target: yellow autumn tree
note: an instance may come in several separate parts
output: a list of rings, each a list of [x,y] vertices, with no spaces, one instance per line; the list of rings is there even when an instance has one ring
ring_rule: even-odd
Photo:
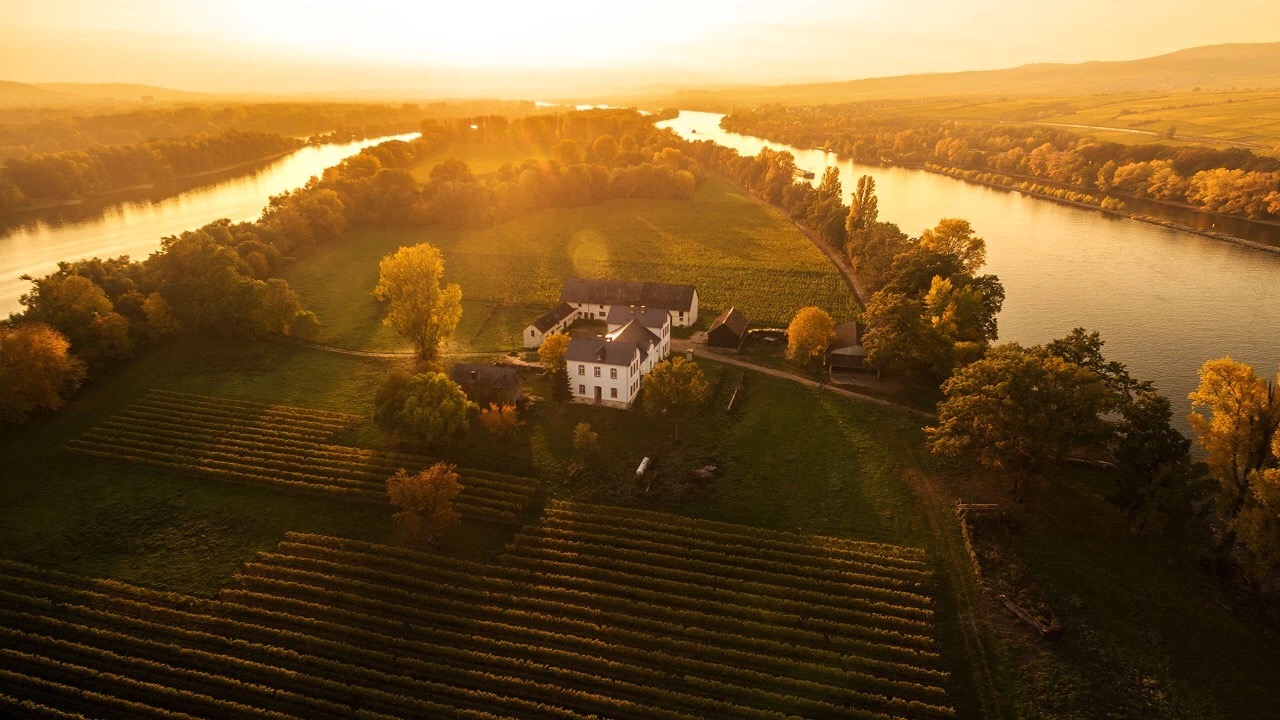
[[[413,342],[419,356],[424,359],[436,359],[441,341],[452,335],[461,317],[461,289],[457,284],[441,285],[444,269],[444,260],[440,250],[426,243],[414,246],[400,248],[395,254],[384,257],[380,264],[380,279],[373,292],[374,297],[388,305],[385,323]]]
[[[965,271],[971,275],[976,275],[984,264],[986,259],[985,240],[977,236],[967,219],[948,218],[940,221],[936,227],[924,231],[918,240],[920,247],[950,254],[959,259]]]
[[[550,374],[565,367],[565,358],[571,339],[567,333],[549,333],[538,348],[539,359],[545,371]]]
[[[508,403],[490,403],[487,408],[481,410],[479,419],[480,425],[493,435],[500,438],[509,438],[515,435],[524,422],[519,419],[515,405]]]
[[[70,344],[66,337],[45,323],[25,323],[14,325],[0,323],[0,423],[20,423],[31,413],[39,409],[56,410],[62,406],[66,398],[80,386],[86,375],[85,364],[69,352]]]
[[[788,336],[787,359],[798,362],[805,363],[822,358],[826,353],[830,343],[834,336],[834,321],[828,312],[815,306],[809,306],[798,311],[788,327]]]
[[[455,467],[441,462],[421,471],[411,474],[402,469],[386,481],[390,502],[401,510],[393,517],[408,538],[414,541],[434,543],[442,532],[458,522],[460,518],[453,506],[453,501],[462,489]]]
[[[1275,387],[1259,377],[1251,366],[1225,357],[1204,362],[1199,372],[1200,381],[1196,390],[1189,395],[1193,409],[1189,421],[1196,441],[1206,452],[1205,460],[1218,485],[1218,508],[1225,521],[1232,521],[1248,498],[1250,484],[1255,473],[1262,469],[1267,459],[1270,441],[1280,420],[1280,404],[1277,400]]]

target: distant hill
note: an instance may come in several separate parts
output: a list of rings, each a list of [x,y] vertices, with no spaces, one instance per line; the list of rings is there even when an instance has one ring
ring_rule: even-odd
[[[207,94],[139,84],[115,83],[42,83],[34,87],[75,96],[101,100],[129,100],[138,101],[145,97],[158,102],[193,101],[210,98]]]
[[[1137,92],[1164,92],[1195,89],[1214,90],[1237,88],[1280,88],[1280,42],[1252,44],[1230,44],[1192,48],[1150,58],[1128,61],[1089,62],[1078,64],[1033,64],[1010,69],[910,75],[863,79],[843,82],[762,86],[742,86],[684,90],[662,98],[649,97],[647,101],[673,103],[684,106],[774,102],[794,104],[834,103],[886,99],[992,96],[1047,96]]]
[[[51,83],[31,84],[6,81],[0,81],[0,107],[51,106],[69,106],[106,103],[135,103],[149,101],[164,103],[179,102],[196,102],[212,99],[216,96],[145,85],[121,83]]]
[[[29,84],[0,80],[0,107],[26,106],[56,104],[74,101],[74,97],[52,90]]]

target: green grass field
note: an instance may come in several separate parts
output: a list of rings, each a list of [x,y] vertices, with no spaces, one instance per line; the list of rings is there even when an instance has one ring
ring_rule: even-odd
[[[1167,142],[1159,136],[1173,127],[1181,145],[1198,144],[1245,143],[1263,151],[1280,152],[1280,91],[1223,91],[1216,92],[1144,93],[1084,96],[1080,97],[952,100],[902,106],[893,110],[922,116],[948,119],[1044,123],[1109,128],[1114,130],[1075,128],[1078,132],[1086,133],[1103,140],[1125,143]]]
[[[380,308],[369,294],[378,279],[378,259],[402,246],[428,242],[441,248],[446,257],[446,279],[463,287],[464,315],[450,351],[461,352],[519,347],[520,330],[556,301],[564,277],[579,276],[691,284],[698,286],[701,324],[708,325],[721,310],[737,305],[755,325],[785,325],[803,305],[820,305],[842,322],[856,316],[856,301],[834,267],[791,222],[778,213],[745,196],[723,180],[713,178],[702,184],[691,201],[616,200],[584,208],[543,211],[493,228],[464,232],[372,230],[352,232],[344,241],[289,267],[284,275],[324,324],[320,340],[352,349],[402,349],[405,344],[378,323]]]

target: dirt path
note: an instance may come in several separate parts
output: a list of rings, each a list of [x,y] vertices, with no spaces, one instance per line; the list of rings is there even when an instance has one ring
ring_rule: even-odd
[[[366,351],[343,348],[307,341],[271,335],[269,339],[282,343],[289,344],[330,353],[350,356],[381,359],[406,359],[415,357],[416,353],[412,351],[392,351],[384,352]],[[510,350],[492,351],[452,352],[439,353],[441,357],[501,356],[507,356]],[[512,364],[519,364],[532,367],[541,367],[538,363],[521,362]]]
[[[926,412],[886,399],[853,391],[826,383],[817,381],[785,371],[757,364],[726,354],[713,354],[708,352],[705,346],[687,339],[673,338],[672,343],[673,354],[693,350],[701,353],[703,357],[719,362],[759,372],[774,377],[832,393],[839,396],[872,403],[901,410],[923,419],[936,420],[936,415]]]

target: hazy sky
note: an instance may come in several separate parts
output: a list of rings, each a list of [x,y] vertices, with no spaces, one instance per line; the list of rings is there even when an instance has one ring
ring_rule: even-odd
[[[1138,58],[1202,44],[1280,41],[1280,0],[1075,0],[646,0],[623,2],[608,0],[368,0],[336,3],[319,0],[0,0],[0,79],[30,82],[138,82],[191,90],[232,91],[307,91],[433,87],[456,93],[490,94],[556,76],[569,79],[563,91],[595,91],[602,84],[753,82],[843,79],[931,71],[996,68],[1029,63]]]

